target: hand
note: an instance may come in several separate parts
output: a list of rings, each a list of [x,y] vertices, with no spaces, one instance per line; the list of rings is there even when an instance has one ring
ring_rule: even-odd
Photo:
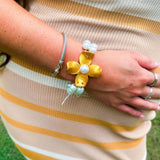
[[[127,51],[104,50],[97,52],[93,60],[93,64],[99,64],[102,68],[102,76],[99,78],[90,78],[87,86],[87,90],[90,95],[110,106],[127,113],[133,116],[137,116],[143,118],[143,114],[141,110],[159,110],[159,106],[155,103],[144,99],[143,97],[146,97],[150,91],[150,87],[148,85],[152,83],[155,79],[154,74],[150,71],[149,71],[159,66],[156,63],[146,56]],[[154,88],[153,86],[153,91],[152,98],[160,98],[160,89],[156,87],[160,86],[160,82],[158,82]]]

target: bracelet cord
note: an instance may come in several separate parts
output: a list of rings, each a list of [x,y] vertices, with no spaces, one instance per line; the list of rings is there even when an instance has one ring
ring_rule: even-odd
[[[67,38],[65,33],[61,33],[63,34],[63,40],[64,38],[63,44],[63,48],[60,60],[59,61],[57,68],[55,69],[53,73],[51,73],[52,76],[56,76],[59,72],[63,65],[65,55],[66,51],[67,42]]]

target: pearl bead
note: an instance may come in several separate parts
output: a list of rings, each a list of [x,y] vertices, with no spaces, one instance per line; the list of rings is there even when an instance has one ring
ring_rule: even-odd
[[[96,43],[92,43],[91,46],[97,49],[98,47],[98,46]]]
[[[92,43],[88,40],[85,40],[83,43],[83,49],[88,50],[91,44]]]
[[[82,65],[80,68],[80,72],[84,74],[88,73],[89,69],[90,68],[86,65]]]
[[[98,48],[97,44],[94,43],[89,46],[89,51],[95,53],[97,52],[97,48]]]
[[[97,49],[93,47],[90,47],[89,50],[90,52],[95,53],[97,52]]]

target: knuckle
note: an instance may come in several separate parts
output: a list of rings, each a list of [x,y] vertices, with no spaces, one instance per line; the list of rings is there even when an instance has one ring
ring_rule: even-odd
[[[135,55],[136,53],[132,51],[129,50],[127,51],[126,52],[132,55]]]
[[[128,82],[128,87],[133,88],[135,86],[135,82],[131,80]]]
[[[148,77],[149,76],[143,75],[139,77],[139,80],[140,84],[146,84],[150,81]]]
[[[137,96],[141,95],[142,91],[143,90],[139,89],[135,88],[137,89],[133,89],[130,91],[133,95]]]

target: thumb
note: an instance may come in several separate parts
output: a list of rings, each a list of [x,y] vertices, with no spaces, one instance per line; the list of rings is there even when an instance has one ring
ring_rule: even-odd
[[[154,61],[150,58],[147,56],[140,54],[135,54],[135,56],[134,54],[135,58],[140,66],[144,68],[149,69],[147,70],[158,68],[156,67],[160,66],[160,63]]]

